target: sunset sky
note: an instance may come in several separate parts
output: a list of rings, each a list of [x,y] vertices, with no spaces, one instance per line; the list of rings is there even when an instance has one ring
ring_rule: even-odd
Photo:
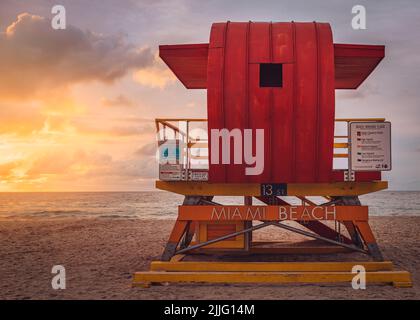
[[[362,86],[357,91],[336,91],[336,117],[383,117],[392,122],[393,146],[393,172],[385,174],[392,190],[420,190],[420,42],[418,34],[420,30],[420,1],[298,1],[276,1],[122,0],[0,0],[0,191],[118,191],[151,190],[157,174],[155,152],[154,117],[206,117],[206,90],[186,90],[157,57],[158,44],[195,43],[207,43],[211,24],[216,21],[323,21],[331,23],[336,43],[386,44],[386,57]],[[351,7],[361,3],[367,8],[367,30],[352,30],[351,25]],[[67,30],[53,30],[51,26],[51,8],[56,4],[63,4],[67,12]]]

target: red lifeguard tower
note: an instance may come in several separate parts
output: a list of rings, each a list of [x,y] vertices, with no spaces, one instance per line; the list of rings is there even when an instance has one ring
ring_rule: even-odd
[[[368,207],[361,205],[358,196],[387,188],[387,182],[381,180],[381,171],[391,170],[389,151],[374,147],[369,137],[389,137],[390,124],[382,118],[368,119],[335,119],[335,89],[357,89],[384,57],[384,45],[334,44],[329,23],[305,23],[227,22],[212,24],[209,44],[160,45],[160,56],[187,89],[207,89],[207,119],[156,119],[161,157],[160,178],[156,183],[156,188],[186,196],[184,202],[178,209],[178,217],[160,260],[152,262],[151,271],[135,273],[134,284],[161,282],[351,282],[353,265],[360,264],[366,268],[368,282],[388,282],[400,286],[411,286],[410,275],[404,271],[393,271],[392,262],[384,261],[368,222]],[[360,262],[226,262],[181,261],[186,255],[205,254],[271,254],[323,254],[343,251],[363,253],[370,257],[370,261]],[[269,226],[274,226],[315,239],[313,246],[286,246],[271,242],[253,241],[252,232]],[[243,205],[224,205],[214,201],[214,196],[241,196],[244,200]],[[334,169],[334,159],[349,160],[347,168]],[[345,134],[334,134],[338,122],[347,127]],[[208,137],[199,137],[192,131],[204,128]],[[299,199],[299,206],[288,202],[284,197]],[[307,197],[321,197],[325,200],[319,204]],[[262,150],[258,165],[256,153]],[[298,225],[284,224],[291,220]],[[383,154],[374,153],[380,149]]]

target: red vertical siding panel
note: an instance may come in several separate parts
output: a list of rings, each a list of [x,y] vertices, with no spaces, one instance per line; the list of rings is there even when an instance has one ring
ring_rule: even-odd
[[[273,49],[272,47],[273,55],[273,63],[293,63],[293,34],[292,23],[278,22],[272,24],[272,39]]]
[[[250,76],[250,66],[249,62],[250,56],[250,34],[251,26],[252,22],[250,20],[247,24],[246,37],[245,42],[246,40],[246,45],[245,68],[246,72],[245,79],[245,98],[246,102],[244,108],[245,106],[245,119],[244,128],[249,130],[250,126],[250,101],[249,103],[250,97],[249,92],[250,80],[249,82]],[[250,182],[249,177],[250,176],[245,175],[244,178],[243,182]],[[251,150],[255,150],[253,145],[254,141],[251,142],[253,149]],[[245,148],[245,143],[244,141],[243,147]],[[246,166],[245,158],[244,156],[244,162]]]
[[[209,182],[225,182],[225,167],[220,164],[211,164],[211,148],[212,144],[211,137],[211,129],[224,127],[223,108],[223,86],[224,64],[224,48],[226,28],[227,23],[216,23],[212,25],[211,31],[208,57],[207,78],[207,84],[208,88],[207,93],[208,129],[209,145]],[[219,148],[219,155],[221,155],[221,148]]]
[[[274,93],[272,119],[271,123],[273,124],[272,131],[273,131],[272,152],[272,178],[273,182],[282,183],[293,182],[293,177],[292,173],[293,167],[293,145],[293,132],[292,128],[293,118],[293,111],[292,107],[293,99],[293,64],[283,64],[283,89],[274,89]]]
[[[330,25],[326,23],[317,23],[318,30],[319,66],[319,70],[321,77],[319,92],[320,109],[320,113],[318,125],[318,159],[317,164],[318,168],[318,177],[317,181],[322,182],[329,182],[332,178],[333,160],[334,126],[335,100],[334,49]]]
[[[258,23],[251,23],[249,38],[249,63],[254,63],[259,65],[261,63],[270,63],[269,40],[268,36],[269,32],[269,23],[263,22]]]
[[[250,52],[249,59],[250,63],[249,68],[249,118],[249,128],[253,130],[253,134],[255,138],[256,129],[264,129],[264,170],[261,175],[247,176],[249,182],[269,182],[270,174],[269,152],[270,148],[270,107],[270,88],[260,88],[259,84],[260,74],[260,63],[266,63],[270,62],[270,38],[269,40],[270,27],[269,23],[251,23],[249,39]],[[256,149],[255,139],[254,137],[253,148],[254,154]]]
[[[295,121],[295,151],[296,173],[296,182],[313,182],[315,178],[316,131],[317,109],[316,111],[317,97],[317,60],[316,35],[313,23],[296,23],[296,74],[297,80],[295,113],[294,111]]]
[[[296,129],[296,116],[297,94],[297,55],[296,50],[297,44],[296,35],[297,31],[296,30],[296,23],[292,22],[291,24],[292,28],[293,55],[293,78],[292,76],[293,89],[292,104],[290,105],[292,116],[292,120],[290,126],[292,135],[290,151],[292,160],[292,169],[290,174],[291,176],[291,181],[294,182],[296,181],[296,134],[295,135]]]
[[[272,32],[272,37],[273,63],[283,63],[283,84],[281,88],[273,88],[273,106],[271,115],[272,135],[272,146],[271,144],[272,156],[271,160],[272,166],[271,174],[273,182],[292,182],[293,155],[291,151],[292,147],[293,133],[292,129],[293,117],[293,78],[294,74],[293,57],[293,31],[291,23],[273,23]]]
[[[268,130],[267,131],[268,140],[265,144],[265,148],[264,152],[265,156],[265,165],[264,170],[269,180],[265,181],[272,181],[272,147],[274,138],[273,133],[273,125],[272,121],[273,113],[274,97],[273,88],[269,88],[269,99],[268,103],[269,117],[269,121],[267,124]],[[273,30],[273,25],[270,21],[269,27],[269,31],[268,35],[269,39],[269,45],[270,63],[273,63],[273,36],[272,38]]]
[[[247,117],[245,107],[247,103],[247,97],[246,92],[247,84],[246,73],[247,51],[247,23],[237,23],[233,22],[228,25],[227,36],[225,48],[225,55],[224,86],[224,111],[225,127],[229,130],[237,128],[244,130]],[[229,182],[245,182],[245,164],[233,164],[234,154],[233,140],[232,138],[231,151],[231,164],[226,165],[226,180]]]

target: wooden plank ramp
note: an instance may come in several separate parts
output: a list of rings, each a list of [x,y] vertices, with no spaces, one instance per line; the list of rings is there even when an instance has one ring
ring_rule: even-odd
[[[406,271],[395,271],[391,261],[378,262],[374,261],[364,262],[360,261],[346,262],[220,262],[172,261],[168,262],[154,261],[151,265],[151,271],[135,272],[133,279],[133,285],[147,287],[152,284],[185,282],[190,283],[272,283],[281,284],[304,283],[350,283],[356,274],[351,271],[354,265],[362,265],[366,271],[366,284],[392,284],[396,287],[412,287],[411,274]]]
[[[207,271],[220,272],[225,271],[240,272],[244,271],[267,272],[311,272],[315,271],[324,272],[333,271],[340,272],[351,271],[353,266],[358,265],[362,265],[368,271],[393,271],[393,265],[391,261],[377,262],[372,261],[366,262],[206,262],[186,261],[174,262],[152,261],[150,269],[152,271],[183,271],[200,272]]]

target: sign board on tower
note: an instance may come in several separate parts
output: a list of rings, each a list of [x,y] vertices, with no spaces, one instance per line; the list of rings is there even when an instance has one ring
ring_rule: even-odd
[[[349,140],[350,144],[349,151],[349,169],[353,171],[387,171],[391,170],[391,122],[351,122],[349,125]]]

